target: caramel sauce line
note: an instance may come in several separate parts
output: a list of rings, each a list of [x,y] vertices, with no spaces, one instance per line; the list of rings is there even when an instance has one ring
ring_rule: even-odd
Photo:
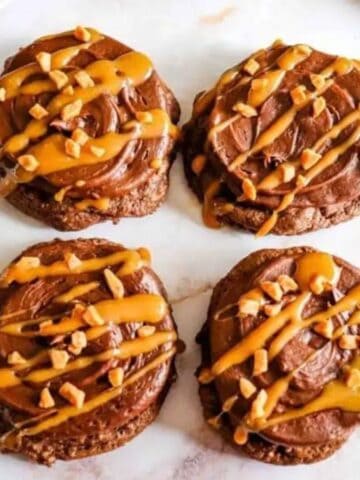
[[[58,410],[56,414],[51,417],[41,422],[33,427],[25,428],[19,431],[12,431],[4,435],[0,440],[4,445],[9,447],[13,446],[17,437],[32,436],[55,427],[65,422],[70,419],[89,412],[102,405],[110,401],[120,395],[124,389],[134,383],[143,376],[175,355],[176,351],[176,346],[160,355],[139,370],[130,376],[123,382],[122,386],[105,390],[105,391],[84,403],[80,409],[73,406],[64,407]]]
[[[304,255],[297,260],[295,278],[302,291],[297,297],[295,301],[288,305],[277,315],[270,317],[257,327],[236,345],[223,355],[208,369],[204,369],[200,374],[199,383],[209,383],[217,376],[233,365],[240,364],[251,356],[258,349],[264,347],[267,341],[271,339],[268,354],[269,361],[273,360],[285,346],[301,329],[308,328],[315,324],[326,322],[344,312],[348,312],[357,308],[360,303],[360,284],[355,286],[335,304],[323,311],[306,318],[302,318],[302,311],[311,296],[309,286],[315,274],[322,275],[330,284],[335,284],[339,279],[340,271],[331,256],[318,252],[313,252]],[[336,379],[327,383],[318,397],[302,407],[290,410],[284,413],[272,415],[281,397],[286,393],[295,374],[317,355],[321,350],[316,350],[307,357],[302,364],[284,376],[278,379],[271,385],[265,389],[266,397],[263,416],[253,418],[247,413],[240,427],[255,432],[320,411],[338,408],[348,412],[360,412],[360,405],[359,386],[353,386],[346,384],[344,379]],[[345,324],[335,330],[331,336],[327,338],[328,342],[336,341],[351,326],[360,325],[360,310],[355,310]],[[218,426],[222,414],[232,408],[239,396],[238,394],[231,397],[224,402],[221,413],[210,420],[211,425]],[[261,292],[255,287],[240,298],[260,298]],[[357,353],[348,370],[360,370],[360,358]]]
[[[153,68],[151,61],[144,55],[137,52],[129,52],[119,57],[115,60],[99,60],[92,63],[83,69],[98,82],[92,87],[83,88],[79,87],[74,88],[74,94],[72,95],[61,93],[52,98],[46,106],[49,115],[44,119],[40,120],[31,120],[27,125],[22,133],[16,134],[6,141],[4,147],[4,152],[15,154],[29,146],[30,140],[36,140],[47,133],[48,125],[53,118],[58,115],[64,106],[69,103],[80,99],[85,104],[94,100],[100,95],[104,93],[110,93],[116,96],[127,83],[135,86],[144,82],[152,74]],[[33,94],[30,83],[26,94]],[[15,77],[17,71],[11,72]]]
[[[119,324],[137,322],[144,322],[154,324],[158,323],[163,319],[167,312],[167,306],[166,302],[162,296],[154,294],[134,294],[134,295],[117,299],[106,300],[99,302],[94,305],[97,311],[105,323]],[[39,330],[33,331],[23,331],[24,328],[45,321],[37,319],[9,324],[0,328],[0,332],[9,335],[30,337],[43,336],[52,336],[71,333],[76,330],[87,326],[85,321],[76,317],[65,317],[59,323],[46,325]],[[51,320],[51,315],[46,319]]]
[[[214,213],[213,203],[214,199],[219,192],[221,187],[221,181],[215,180],[209,184],[204,193],[202,212],[204,223],[210,228],[216,229],[220,228],[221,224],[217,219]]]
[[[348,139],[341,144],[331,149],[323,155],[319,161],[303,175],[307,182],[308,183],[328,167],[332,165],[336,160],[352,146],[360,140],[360,126],[358,126]],[[302,190],[303,186],[298,186],[291,192],[285,195],[282,201],[269,218],[261,227],[256,234],[259,237],[263,236],[270,232],[277,222],[279,214],[291,205],[293,202],[297,193]]]
[[[42,383],[74,371],[84,369],[98,362],[105,362],[111,359],[123,360],[143,354],[148,353],[162,345],[176,340],[177,336],[175,331],[162,331],[145,338],[139,338],[132,340],[122,342],[117,348],[108,350],[92,356],[83,356],[70,362],[62,369],[48,368],[36,370],[30,373],[20,380],[36,383]]]
[[[320,411],[334,409],[338,408],[344,411],[357,413],[360,412],[360,396],[358,387],[353,389],[346,386],[346,384],[340,380],[336,379],[326,384],[322,392],[319,396],[302,407],[290,410],[282,414],[278,414],[261,423],[261,430],[271,427],[275,425],[306,416]],[[360,371],[360,358],[356,357],[351,366],[354,369]]]
[[[302,102],[296,105],[295,104],[287,111],[274,121],[270,127],[260,134],[256,142],[249,150],[238,155],[229,167],[230,171],[233,171],[245,162],[252,155],[257,153],[280,137],[293,122],[298,112],[305,108],[309,103],[322,94],[331,86],[335,83],[333,79],[327,80],[322,88],[308,93],[307,98]]]
[[[320,150],[327,141],[336,139],[346,128],[356,121],[360,119],[360,108],[359,108],[344,117],[335,125],[327,132],[318,139],[312,147],[309,147],[316,152]],[[261,190],[265,191],[274,189],[283,183],[282,176],[279,171],[280,170],[276,170],[270,174],[266,177],[256,186],[257,190]],[[296,167],[296,168],[300,166],[300,157],[295,159],[284,162],[284,165],[292,165]]]
[[[202,383],[208,383],[234,365],[240,364],[252,356],[255,350],[262,348],[268,339],[286,325],[291,318],[298,318],[311,295],[309,292],[303,292],[295,301],[291,303],[277,315],[269,318],[242,340],[219,358],[215,362],[210,369],[200,374],[199,381]]]
[[[104,198],[92,199],[85,199],[79,202],[75,203],[75,208],[80,211],[84,211],[88,209],[89,208],[93,208],[99,211],[103,212],[108,210],[110,205],[110,198],[106,197],[102,197]]]
[[[101,283],[95,281],[84,284],[80,284],[73,287],[66,292],[56,297],[52,300],[56,303],[62,303],[66,304],[71,302],[76,299],[86,294],[99,287]]]
[[[138,251],[134,250],[125,250],[104,257],[82,260],[80,265],[72,270],[70,270],[67,264],[64,260],[58,261],[50,265],[41,265],[38,267],[24,269],[17,264],[13,264],[9,268],[5,270],[0,279],[0,287],[6,287],[15,282],[22,284],[30,282],[36,279],[65,275],[77,274],[96,271],[118,264],[123,264],[116,274],[121,275],[128,275],[138,270],[144,266],[144,261]]]
[[[40,165],[32,175],[20,169],[17,175],[19,181],[29,181],[30,176],[47,175],[56,172],[82,166],[103,163],[117,156],[128,143],[133,140],[158,138],[169,135],[174,138],[178,137],[179,131],[177,127],[171,123],[170,116],[163,110],[159,109],[155,109],[148,112],[151,116],[151,121],[143,120],[135,122],[131,122],[131,130],[118,133],[114,132],[109,132],[102,136],[95,138],[91,138],[83,149],[79,158],[75,158],[66,154],[65,148],[65,144],[67,137],[61,134],[54,134],[45,138],[33,146],[28,149],[28,153],[35,156]],[[93,147],[100,149],[105,153],[100,157],[93,153],[91,149]]]

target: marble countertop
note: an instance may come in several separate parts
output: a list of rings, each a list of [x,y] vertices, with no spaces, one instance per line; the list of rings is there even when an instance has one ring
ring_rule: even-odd
[[[50,470],[13,456],[0,456],[0,479],[43,480],[111,480],[115,479],[134,480],[149,478],[156,480],[231,480],[236,478],[262,480],[266,477],[280,480],[314,480],[318,478],[356,480],[360,469],[360,432],[354,435],[344,448],[329,460],[312,466],[288,467],[269,466],[236,456],[203,422],[193,373],[199,361],[199,353],[194,338],[205,317],[212,287],[239,259],[256,249],[267,247],[285,247],[295,245],[311,245],[339,255],[360,266],[360,218],[325,231],[290,238],[270,236],[257,240],[251,235],[226,229],[215,231],[209,230],[202,225],[198,202],[187,188],[179,160],[172,170],[170,191],[165,205],[152,216],[142,219],[128,219],[115,226],[108,224],[98,225],[80,233],[81,237],[103,237],[132,246],[146,245],[152,250],[155,268],[167,286],[181,336],[187,345],[187,350],[178,360],[179,379],[171,391],[157,421],[127,446],[110,453],[80,461],[59,462]],[[195,92],[213,84],[218,74],[250,53],[280,37],[287,42],[305,42],[327,51],[350,56],[358,55],[360,40],[360,0],[73,0],[0,0],[0,62],[19,47],[40,35],[69,29],[78,24],[91,25],[150,55],[160,73],[168,82],[181,103],[184,122],[188,117]],[[1,201],[0,240],[0,267],[4,267],[13,257],[30,244],[58,237],[71,239],[80,235],[75,233],[58,233],[24,216],[5,203]]]

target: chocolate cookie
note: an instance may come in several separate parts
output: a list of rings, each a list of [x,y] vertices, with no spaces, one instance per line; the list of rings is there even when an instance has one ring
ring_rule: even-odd
[[[159,77],[148,57],[95,30],[78,27],[73,31],[41,38],[6,61],[5,69],[0,79],[0,141],[2,145],[0,192],[12,204],[23,212],[44,222],[59,230],[78,230],[105,220],[118,221],[121,217],[142,216],[152,213],[164,199],[168,188],[168,176],[178,132],[176,125],[179,118],[179,106],[173,94]]]
[[[162,283],[150,267],[150,254],[146,249],[128,250],[119,245],[101,239],[83,240],[70,241],[59,240],[30,247],[6,269],[0,279],[1,314],[0,319],[0,452],[19,452],[38,462],[50,465],[57,459],[73,459],[101,453],[121,446],[139,433],[154,420],[175,377],[174,361],[177,348],[176,328]]]
[[[333,454],[347,439],[360,421],[360,293],[360,270],[340,259],[305,247],[279,250],[259,250],[238,263],[214,289],[207,320],[198,338],[202,346],[202,364],[198,372],[199,388],[205,419],[241,451],[256,459],[273,464],[292,464],[317,462]]]
[[[272,231],[277,234],[297,234],[331,226],[360,214],[360,180],[359,159],[360,137],[360,62],[319,52],[306,45],[285,46],[279,41],[269,48],[259,51],[221,76],[214,88],[197,96],[194,103],[192,118],[184,128],[184,162],[186,176],[191,187],[202,202],[204,222],[214,229],[226,224],[257,232],[260,236]]]

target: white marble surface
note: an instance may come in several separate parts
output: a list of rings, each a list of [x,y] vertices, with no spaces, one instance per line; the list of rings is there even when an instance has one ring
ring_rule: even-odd
[[[101,236],[132,246],[146,245],[152,249],[154,265],[166,284],[172,301],[181,336],[187,344],[187,351],[178,360],[179,380],[172,390],[156,423],[124,448],[95,458],[67,463],[59,462],[50,470],[10,456],[0,456],[0,479],[51,480],[139,480],[147,477],[158,480],[229,480],[241,477],[245,480],[263,480],[265,476],[279,480],[314,480],[318,478],[354,480],[360,477],[360,435],[355,435],[341,451],[329,460],[310,467],[277,467],[264,465],[235,455],[203,422],[193,372],[199,361],[199,353],[193,339],[204,319],[212,285],[240,258],[258,248],[308,244],[338,254],[360,266],[360,219],[320,232],[292,238],[269,237],[259,240],[248,234],[228,230],[210,231],[202,225],[198,202],[186,187],[180,163],[176,163],[172,171],[170,192],[166,204],[150,218],[124,220],[117,227],[110,224],[96,226],[81,233],[83,237]],[[49,0],[0,0],[0,60],[41,34],[69,29],[79,23],[94,26],[149,54],[180,100],[183,112],[182,121],[188,117],[193,96],[199,90],[212,84],[219,73],[248,54],[280,37],[289,42],[307,42],[321,49],[351,56],[358,55],[360,43],[360,0]],[[0,223],[0,267],[5,266],[24,246],[55,237],[72,238],[77,234],[60,234],[22,215],[2,201]]]

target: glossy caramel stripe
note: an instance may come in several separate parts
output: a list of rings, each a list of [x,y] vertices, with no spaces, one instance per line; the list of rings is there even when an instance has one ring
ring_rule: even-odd
[[[360,126],[358,126],[348,139],[339,145],[331,149],[323,155],[313,167],[303,174],[308,183],[328,167],[330,166],[343,154],[352,146],[360,140]],[[290,206],[293,202],[297,193],[303,188],[301,187],[296,187],[293,191],[284,196],[278,208],[276,208],[270,217],[261,227],[257,232],[257,236],[260,237],[269,233],[276,223],[278,219],[278,214]]]
[[[107,93],[117,95],[124,86],[128,83],[135,86],[142,83],[151,76],[153,69],[151,61],[144,55],[137,52],[129,52],[112,61],[108,60],[99,60],[92,63],[84,69],[91,77],[96,79],[98,83],[92,87],[84,88],[75,86],[73,95],[69,95],[61,93],[52,98],[46,106],[49,115],[45,118],[41,120],[33,120],[28,123],[23,132],[15,135],[6,141],[3,151],[14,154],[26,148],[29,144],[30,140],[35,140],[46,134],[49,123],[54,116],[58,115],[65,105],[77,99],[81,99],[84,104],[92,101],[102,94]],[[27,93],[31,94],[30,83]],[[13,71],[12,75],[16,76],[17,71]]]
[[[166,343],[175,341],[177,336],[175,331],[164,331],[155,333],[149,337],[136,339],[122,342],[117,348],[105,351],[93,356],[83,356],[75,360],[68,363],[64,368],[60,370],[52,368],[37,370],[32,372],[23,378],[24,381],[28,381],[36,383],[42,383],[64,374],[77,370],[81,370],[98,362],[105,362],[111,359],[117,359],[122,360],[137,356],[141,354],[148,353]]]
[[[100,286],[100,282],[95,281],[84,284],[80,284],[73,287],[71,289],[64,293],[55,297],[53,301],[56,303],[62,303],[66,304],[71,302],[75,299],[84,295],[92,291]]]
[[[0,87],[5,88],[6,90],[6,99],[12,98],[18,95],[25,94],[37,95],[43,93],[57,91],[56,85],[50,79],[46,80],[38,80],[24,84],[32,76],[43,73],[38,63],[34,62],[23,66],[4,75],[0,79]],[[51,66],[52,70],[60,70],[67,66],[67,64],[83,50],[87,49],[103,38],[99,33],[92,29],[92,41],[58,50],[52,53],[51,54]]]
[[[282,414],[278,414],[261,423],[261,430],[271,427],[280,423],[282,423],[312,414],[320,411],[338,408],[344,411],[357,413],[360,412],[360,397],[358,388],[348,388],[343,381],[337,379],[329,382],[324,388],[321,394],[313,400],[308,403],[304,406],[300,408],[290,410]],[[354,369],[360,371],[360,359],[357,355],[351,366]]]
[[[309,147],[316,152],[319,151],[328,140],[334,140],[349,126],[360,119],[360,108],[358,108],[342,118],[342,119],[327,132],[318,139],[313,146]],[[261,190],[265,191],[274,189],[283,183],[282,177],[278,169],[266,177],[256,186],[257,190]],[[300,167],[300,158],[295,159],[284,162],[284,165],[293,165],[296,167]]]
[[[293,318],[299,318],[304,307],[311,295],[309,292],[303,292],[294,302],[290,304],[282,311],[277,315],[266,320],[241,341],[218,359],[210,369],[201,373],[199,379],[201,383],[207,383],[211,381],[216,377],[234,365],[242,363],[254,354],[255,350],[262,348],[268,339],[286,325],[289,320]]]
[[[61,260],[49,265],[41,265],[38,267],[30,268],[25,270],[17,264],[13,264],[9,268],[5,270],[1,277],[0,282],[0,287],[6,287],[13,282],[24,284],[40,278],[51,277],[65,275],[77,274],[97,271],[116,264],[123,264],[118,271],[116,275],[128,275],[143,267],[146,263],[139,252],[135,250],[124,250],[104,257],[82,260],[80,265],[77,268],[70,270],[67,263],[63,260]]]
[[[95,307],[105,323],[111,323],[118,324],[136,322],[159,323],[167,312],[167,305],[162,296],[153,294],[137,294],[130,296],[117,299],[105,300],[95,304]],[[70,333],[80,328],[87,326],[86,322],[82,319],[69,317],[65,317],[58,323],[45,326],[39,331],[22,331],[26,327],[40,322],[36,319],[27,321],[8,324],[0,328],[0,333],[5,333],[9,335],[30,337],[43,336],[51,336]]]
[[[91,199],[85,199],[79,202],[75,203],[75,208],[80,211],[84,211],[88,209],[89,207],[101,211],[107,211],[110,205],[110,198],[104,197],[105,198]]]
[[[64,407],[58,410],[56,414],[32,427],[26,428],[19,431],[13,431],[8,434],[5,434],[0,440],[5,446],[9,445],[9,449],[13,445],[17,437],[29,436],[33,436],[46,430],[53,428],[70,419],[89,412],[119,396],[126,387],[134,383],[143,376],[174,356],[176,352],[176,346],[166,352],[161,354],[142,368],[126,379],[123,384],[119,387],[109,389],[91,399],[84,403],[83,407],[79,408],[72,406]]]
[[[113,158],[120,153],[123,148],[132,140],[157,138],[168,135],[174,138],[178,137],[178,129],[172,124],[169,116],[164,110],[158,109],[148,111],[153,119],[149,122],[143,120],[136,122],[135,127],[131,130],[119,133],[111,132],[96,138],[91,138],[83,149],[79,158],[75,158],[66,154],[65,149],[66,136],[59,134],[55,134],[45,138],[32,147],[28,149],[28,153],[35,156],[39,164],[38,168],[33,175],[46,175],[63,170],[88,165],[103,163]],[[29,181],[30,174],[19,169],[17,176],[20,181]],[[93,153],[89,148],[94,147],[102,149],[104,153],[100,158]]]
[[[234,170],[246,161],[248,157],[260,151],[265,147],[275,141],[292,123],[297,113],[309,104],[309,103],[322,94],[334,83],[334,79],[328,79],[322,88],[313,92],[309,92],[305,101],[297,105],[293,105],[290,109],[281,116],[264,132],[259,136],[252,148],[245,152],[240,154],[231,164],[230,169]],[[339,72],[339,59],[337,59],[329,66],[319,74],[327,78],[335,73]]]

